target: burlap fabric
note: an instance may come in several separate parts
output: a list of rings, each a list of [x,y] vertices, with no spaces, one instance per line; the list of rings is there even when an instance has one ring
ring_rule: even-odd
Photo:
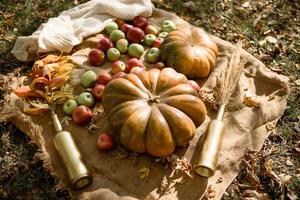
[[[194,178],[185,178],[183,182],[178,180],[179,175],[169,178],[171,170],[147,155],[129,156],[120,159],[120,149],[105,153],[99,151],[96,146],[97,134],[92,134],[84,127],[77,126],[72,123],[63,127],[70,131],[79,147],[93,176],[93,184],[81,191],[72,191],[75,196],[81,199],[113,200],[122,199],[174,199],[189,200],[205,198],[207,187],[211,184],[215,189],[215,199],[220,199],[227,188],[239,172],[241,161],[247,149],[254,151],[259,151],[269,133],[270,127],[274,127],[286,107],[286,102],[288,83],[288,78],[275,73],[268,69],[258,60],[244,51],[241,57],[248,57],[248,61],[225,114],[224,122],[226,128],[218,168],[214,176],[208,179],[192,174]],[[1,112],[0,120],[12,122],[38,145],[41,150],[41,156],[44,161],[45,168],[58,178],[64,186],[68,188],[68,181],[64,167],[54,148],[53,142],[54,132],[49,114],[36,117],[30,117],[22,113],[16,105],[15,96],[11,95],[10,106],[5,106]],[[216,67],[207,80],[202,80],[203,89],[210,90],[216,86],[217,77],[225,71],[233,45],[212,35],[213,40],[220,47]],[[184,157],[193,165],[197,156],[201,136],[205,131],[210,118],[216,116],[214,111],[207,107],[209,112],[207,119],[198,129],[195,137],[186,148],[177,149],[175,153],[180,157]],[[97,36],[85,40],[81,45],[76,47],[72,58],[80,67],[74,71],[72,81],[76,83],[80,74],[90,66],[85,62],[89,47],[94,47]],[[190,26],[189,24],[175,15],[159,9],[154,9],[153,16],[149,19],[158,26],[163,20],[168,19],[174,20],[178,26]],[[261,107],[248,107],[242,102],[246,93],[255,96]],[[109,125],[104,114],[99,117],[96,124],[100,127],[99,131],[109,131]],[[145,167],[150,168],[149,177],[141,180],[139,170]],[[170,184],[166,192],[161,191],[160,186],[165,177]],[[56,109],[60,119],[64,117],[61,107]],[[97,70],[108,70],[110,64],[106,64],[103,68],[93,68]],[[80,88],[76,92],[80,92]]]

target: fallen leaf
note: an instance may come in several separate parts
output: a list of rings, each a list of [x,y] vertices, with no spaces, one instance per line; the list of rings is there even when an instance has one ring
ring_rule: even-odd
[[[223,178],[221,177],[219,177],[216,182],[216,184],[221,183],[223,182]]]
[[[278,177],[279,177],[282,184],[287,184],[292,178],[292,176],[288,175],[281,173],[283,174],[279,174]]]
[[[244,98],[243,102],[246,106],[251,107],[260,107],[260,103],[257,97],[255,96],[245,95]]]
[[[294,81],[295,85],[300,86],[300,79],[298,79]]]
[[[244,194],[242,194],[245,199],[246,200],[260,200],[269,199],[269,198],[268,194],[264,193],[261,193],[255,190],[244,190],[246,191],[242,193]]]
[[[293,166],[293,164],[289,157],[288,157],[286,161],[286,165],[289,166]]]
[[[270,159],[268,160],[264,163],[264,166],[266,170],[268,176],[271,176],[272,171],[273,173],[272,168],[272,162],[274,162]]]
[[[67,126],[69,125],[72,120],[72,117],[65,115],[67,116],[64,116],[61,120],[61,124]]]
[[[274,44],[277,43],[277,39],[271,36],[268,36],[264,39],[267,41]]]
[[[141,173],[140,178],[141,179],[143,179],[148,178],[150,170],[149,168],[145,167],[144,167],[140,169],[139,170],[140,175]]]
[[[268,97],[268,101],[271,101],[275,99],[275,96],[271,95],[269,96]]]
[[[215,188],[213,185],[209,185],[206,191],[206,194],[205,195],[208,200],[210,200],[214,199],[215,195],[216,195]]]
[[[288,190],[287,195],[288,196],[290,200],[295,200],[299,199],[297,195],[295,193]]]
[[[300,141],[297,141],[294,147],[294,150],[298,153],[300,153]]]
[[[262,46],[267,42],[264,38],[264,40],[261,40],[257,43],[261,46]]]
[[[267,132],[268,131],[272,131],[275,127],[276,125],[274,123],[270,122],[269,121],[266,125]]]
[[[250,6],[250,2],[245,2],[240,6],[244,8],[249,8]]]

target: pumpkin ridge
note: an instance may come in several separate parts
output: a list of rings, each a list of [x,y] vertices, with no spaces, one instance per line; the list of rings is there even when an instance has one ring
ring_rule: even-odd
[[[146,144],[147,152],[154,156],[161,157],[169,155],[173,152],[176,146],[174,142],[174,139],[168,123],[167,122],[167,121],[161,112],[157,107],[156,105],[153,105],[151,111],[148,121],[147,125],[146,134]]]
[[[160,104],[156,105],[166,120],[171,132],[173,139],[175,142],[176,146],[182,146],[188,143],[194,136],[196,128],[193,121],[182,111],[179,109],[175,107],[170,106],[166,104]],[[174,124],[171,127],[170,124]],[[184,134],[181,133],[186,133]]]
[[[114,129],[118,129],[120,128],[120,124],[124,123],[124,120],[122,123],[122,118],[129,118],[133,113],[142,108],[144,108],[148,106],[146,102],[142,102],[139,100],[135,100],[131,101],[127,101],[122,103],[118,105],[108,112],[107,117]],[[122,117],[122,114],[124,114],[124,117]],[[131,113],[128,113],[129,112]],[[128,115],[125,115],[126,114]]]
[[[130,95],[142,97],[146,98],[147,96],[147,94],[135,85],[130,81],[128,79],[122,78],[117,78],[108,83],[106,87],[105,88],[104,93],[107,92],[109,92],[111,90],[116,90],[120,92],[118,93],[125,93]]]
[[[124,94],[114,93],[110,94],[110,93],[102,97],[102,101],[108,102],[104,105],[103,106],[105,111],[110,109],[110,108],[125,102],[127,101],[138,100],[144,101],[147,99],[145,98],[143,99],[140,97]]]
[[[205,119],[206,113],[205,105],[202,101],[202,100],[195,96],[188,94],[182,94],[180,95],[176,95],[168,97],[163,99],[162,102],[172,107],[174,107],[180,110],[186,114],[194,123],[197,128]]]
[[[165,90],[160,93],[161,98],[163,99],[168,97],[173,96],[180,94],[189,94],[193,96],[197,96],[197,94],[193,88],[189,85],[185,83],[183,83],[178,85],[177,85],[171,88]]]
[[[139,89],[145,93],[147,93],[147,95],[149,91],[148,90],[145,86],[140,78],[135,74],[128,74],[124,77],[128,80],[133,84]]]
[[[171,87],[173,87],[179,84],[184,83],[188,81],[186,77],[182,74],[178,73],[172,68],[164,68],[161,72],[159,77],[158,80],[157,85],[160,87],[157,87],[155,92],[160,95],[160,93],[167,89],[168,89]]]
[[[141,153],[147,151],[145,139],[147,125],[151,112],[152,108],[148,107],[146,109],[143,107],[139,109],[138,109],[128,117],[128,118],[124,123],[121,128],[120,133],[120,139],[123,145],[129,149],[136,152]],[[138,138],[139,134],[143,137]],[[131,141],[134,140],[136,141]]]

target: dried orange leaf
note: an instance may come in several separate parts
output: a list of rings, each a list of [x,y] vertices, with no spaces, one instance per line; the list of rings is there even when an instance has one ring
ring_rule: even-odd
[[[264,163],[264,166],[266,170],[268,176],[270,176],[273,171],[272,170],[272,162],[274,162],[270,159],[268,160]]]
[[[49,83],[49,88],[52,90],[61,88],[66,82],[66,78],[61,76],[57,77],[56,77],[52,79],[51,80]]]
[[[260,107],[260,103],[257,97],[255,96],[245,95],[244,98],[243,102],[246,106],[251,107]]]
[[[215,187],[213,185],[209,185],[206,192],[206,195],[205,195],[207,199],[212,199],[210,200],[214,199],[214,198],[216,195]]]
[[[39,94],[33,90],[28,86],[23,86],[14,90],[14,93],[21,98],[28,97],[40,97],[40,94]]]
[[[44,64],[47,64],[57,62],[61,59],[61,56],[53,55],[49,54],[51,55],[49,55],[42,59]]]
[[[48,85],[49,82],[47,78],[43,77],[37,77],[39,78],[35,78],[31,83],[29,87],[33,89],[35,88],[36,84],[40,83],[46,85]]]
[[[24,109],[24,112],[30,115],[39,115],[44,113],[48,111],[48,109],[42,108],[26,108],[28,109]]]

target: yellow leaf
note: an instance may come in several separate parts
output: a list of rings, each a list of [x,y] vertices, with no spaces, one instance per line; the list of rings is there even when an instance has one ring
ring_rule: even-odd
[[[141,179],[143,179],[148,178],[150,170],[149,168],[145,167],[144,167],[140,169],[139,170],[140,175],[141,173],[140,178]]]

